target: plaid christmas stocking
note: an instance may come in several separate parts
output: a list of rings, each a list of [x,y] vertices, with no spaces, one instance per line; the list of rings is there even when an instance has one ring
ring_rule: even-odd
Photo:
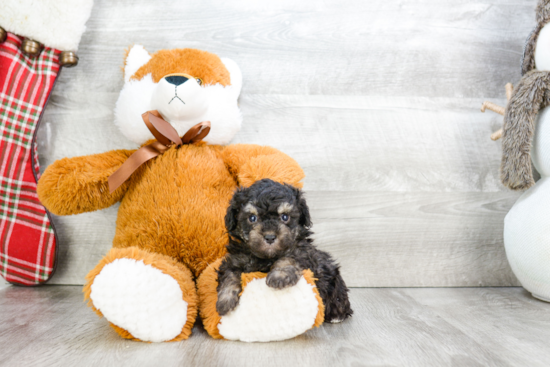
[[[73,52],[61,52],[60,49],[76,49],[91,11],[92,0],[79,0],[74,2],[74,9],[55,7],[55,0],[44,0],[38,3],[28,0],[0,0],[0,80],[0,275],[10,283],[29,286],[43,283],[50,279],[55,270],[58,241],[51,220],[51,216],[41,204],[36,193],[36,183],[40,175],[35,138],[41,117],[62,65],[71,66],[76,64],[77,59]],[[51,29],[44,25],[49,17],[52,24]]]
[[[60,69],[59,60],[60,51],[45,47],[37,57],[30,57],[23,54],[21,50],[22,39],[9,33],[6,40],[0,46],[0,128],[2,132],[0,143],[0,212],[0,273],[8,282],[24,285],[40,284],[48,280],[55,270],[57,239],[48,213],[40,203],[36,193],[36,185],[39,173],[38,160],[34,138],[43,111]]]

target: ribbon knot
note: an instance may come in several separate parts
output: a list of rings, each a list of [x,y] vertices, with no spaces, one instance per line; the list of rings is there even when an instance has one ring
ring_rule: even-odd
[[[157,140],[147,145],[142,147],[135,152],[108,178],[108,182],[110,193],[112,193],[132,175],[138,167],[149,160],[162,154],[175,145],[180,146],[186,144],[192,144],[200,141],[209,134],[211,123],[208,121],[200,122],[187,131],[187,132],[181,139],[173,126],[162,118],[158,111],[154,110],[143,113],[142,117],[145,124],[150,131]]]

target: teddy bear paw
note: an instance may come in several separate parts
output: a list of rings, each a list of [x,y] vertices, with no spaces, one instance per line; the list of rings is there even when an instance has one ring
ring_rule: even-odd
[[[289,339],[301,334],[314,326],[319,308],[319,303],[313,290],[314,286],[308,283],[302,275],[295,286],[279,289],[275,289],[266,285],[266,278],[256,279],[249,282],[241,295],[238,306],[232,311],[226,315],[222,316],[218,326],[219,332],[225,339],[252,342],[263,342]]]
[[[122,258],[105,265],[93,281],[90,297],[94,307],[99,310],[109,322],[131,333],[133,337],[144,341],[159,342],[171,340],[180,334],[187,320],[187,312],[188,304],[182,298],[182,291],[176,280],[153,266],[144,264],[142,260]]]

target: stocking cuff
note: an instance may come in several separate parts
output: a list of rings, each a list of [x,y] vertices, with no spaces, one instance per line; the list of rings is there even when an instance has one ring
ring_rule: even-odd
[[[32,39],[50,47],[63,51],[76,51],[82,35],[86,29],[85,24],[90,15],[94,0],[0,0],[0,27],[9,32]]]

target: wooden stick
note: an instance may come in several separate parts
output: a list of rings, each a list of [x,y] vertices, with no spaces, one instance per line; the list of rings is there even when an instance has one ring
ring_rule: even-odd
[[[492,134],[491,133],[491,137],[490,135],[491,140],[496,141],[501,138],[503,133],[503,129],[502,128],[500,129]]]
[[[491,102],[487,101],[486,101],[482,104],[481,111],[481,112],[485,112],[486,109],[488,109],[501,115],[504,115],[505,111],[505,108],[497,105]]]
[[[499,114],[504,116],[505,112],[505,108],[497,105],[491,102],[485,101],[482,105],[481,112],[485,112],[486,109],[488,109]],[[505,86],[506,97],[508,101],[510,100],[513,92],[513,86],[511,83],[507,83]],[[501,138],[503,134],[503,130],[502,128],[492,134],[491,134],[490,138],[495,141]]]

